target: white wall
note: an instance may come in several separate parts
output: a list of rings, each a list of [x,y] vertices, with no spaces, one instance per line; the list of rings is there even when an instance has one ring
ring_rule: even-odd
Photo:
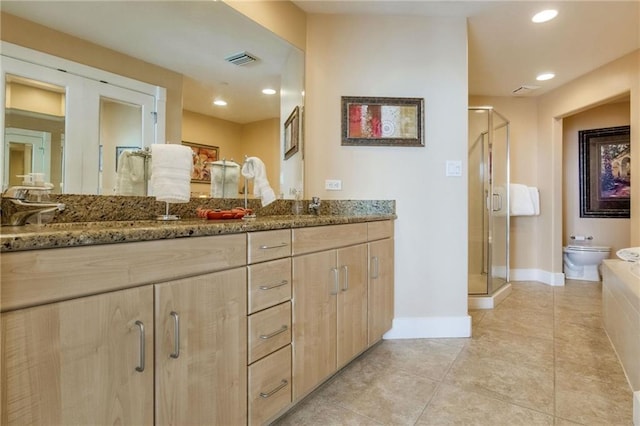
[[[466,20],[457,18],[332,15],[309,15],[307,20],[306,101],[305,196],[317,195],[324,199],[395,199],[398,217],[396,224],[396,298],[394,328],[386,337],[469,336],[470,320],[467,314],[467,122],[467,59]],[[425,101],[425,147],[341,147],[340,96],[374,96],[423,97]],[[445,160],[462,160],[464,172],[462,177],[445,177]],[[343,191],[324,190],[324,179],[342,179]]]

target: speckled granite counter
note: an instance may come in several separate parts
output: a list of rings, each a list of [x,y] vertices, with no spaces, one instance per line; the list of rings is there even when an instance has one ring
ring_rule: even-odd
[[[4,252],[117,243],[215,235],[268,230],[364,222],[392,219],[396,218],[394,201],[327,201],[323,203],[320,216],[285,214],[291,211],[291,201],[279,200],[266,208],[257,210],[255,219],[245,220],[206,220],[187,216],[195,216],[195,204],[188,210],[183,207],[185,215],[183,220],[165,222],[148,219],[148,214],[143,220],[134,215],[134,220],[93,220],[73,222],[59,222],[46,225],[4,226],[0,229],[1,246],[0,251]],[[196,204],[211,207],[200,200]],[[94,210],[95,206],[87,206],[87,210]],[[93,218],[89,213],[85,218]]]

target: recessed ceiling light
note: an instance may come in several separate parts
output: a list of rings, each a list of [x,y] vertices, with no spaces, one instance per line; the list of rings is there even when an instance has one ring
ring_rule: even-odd
[[[549,21],[553,19],[558,15],[558,11],[553,9],[548,9],[550,10],[544,10],[534,15],[531,20],[535,23],[541,23]]]
[[[270,88],[266,88],[262,90],[262,93],[268,95],[272,95],[276,94],[276,90]]]
[[[554,73],[541,73],[543,74],[539,74],[536,78],[536,80],[540,81],[544,81],[552,79],[556,76],[555,75]]]
[[[227,104],[227,102],[221,99],[218,99],[214,100],[213,104],[217,106],[226,106]]]

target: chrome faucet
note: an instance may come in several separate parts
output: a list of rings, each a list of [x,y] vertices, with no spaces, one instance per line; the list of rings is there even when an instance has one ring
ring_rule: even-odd
[[[320,206],[321,202],[319,197],[314,196],[313,198],[312,196],[311,202],[308,207],[310,212],[314,213],[312,214],[318,215],[319,213]]]
[[[30,200],[29,197],[33,192],[36,195],[42,195],[47,193],[52,187],[41,187],[17,186],[8,188],[2,195],[2,198],[6,198],[14,205],[20,208],[16,211],[11,213],[7,224],[13,226],[23,226],[32,217],[37,214],[61,211],[65,210],[65,204],[34,200]]]

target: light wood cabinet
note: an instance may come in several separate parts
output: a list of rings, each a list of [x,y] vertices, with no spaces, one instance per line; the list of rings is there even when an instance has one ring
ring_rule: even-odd
[[[104,424],[142,425],[153,423],[154,389],[153,330],[153,294],[152,285],[2,313],[2,350],[1,367],[2,425],[37,425]]]
[[[394,313],[394,243],[393,239],[384,239],[369,243],[369,281],[368,304],[368,317],[369,331],[368,342],[370,346],[381,340],[383,335],[391,329]]]
[[[247,384],[246,357],[247,328],[246,323],[246,268],[229,270],[155,285],[156,307],[156,425],[204,424],[239,425],[246,423],[246,389]]]
[[[294,333],[293,376],[294,384],[293,388],[294,400],[301,398],[316,386],[367,348],[368,341],[367,326],[367,244],[348,245],[353,243],[366,242],[366,223],[315,228],[295,229],[293,233],[293,253],[320,251],[294,257],[292,274],[294,307],[293,320]],[[325,250],[332,245],[337,249]]]

